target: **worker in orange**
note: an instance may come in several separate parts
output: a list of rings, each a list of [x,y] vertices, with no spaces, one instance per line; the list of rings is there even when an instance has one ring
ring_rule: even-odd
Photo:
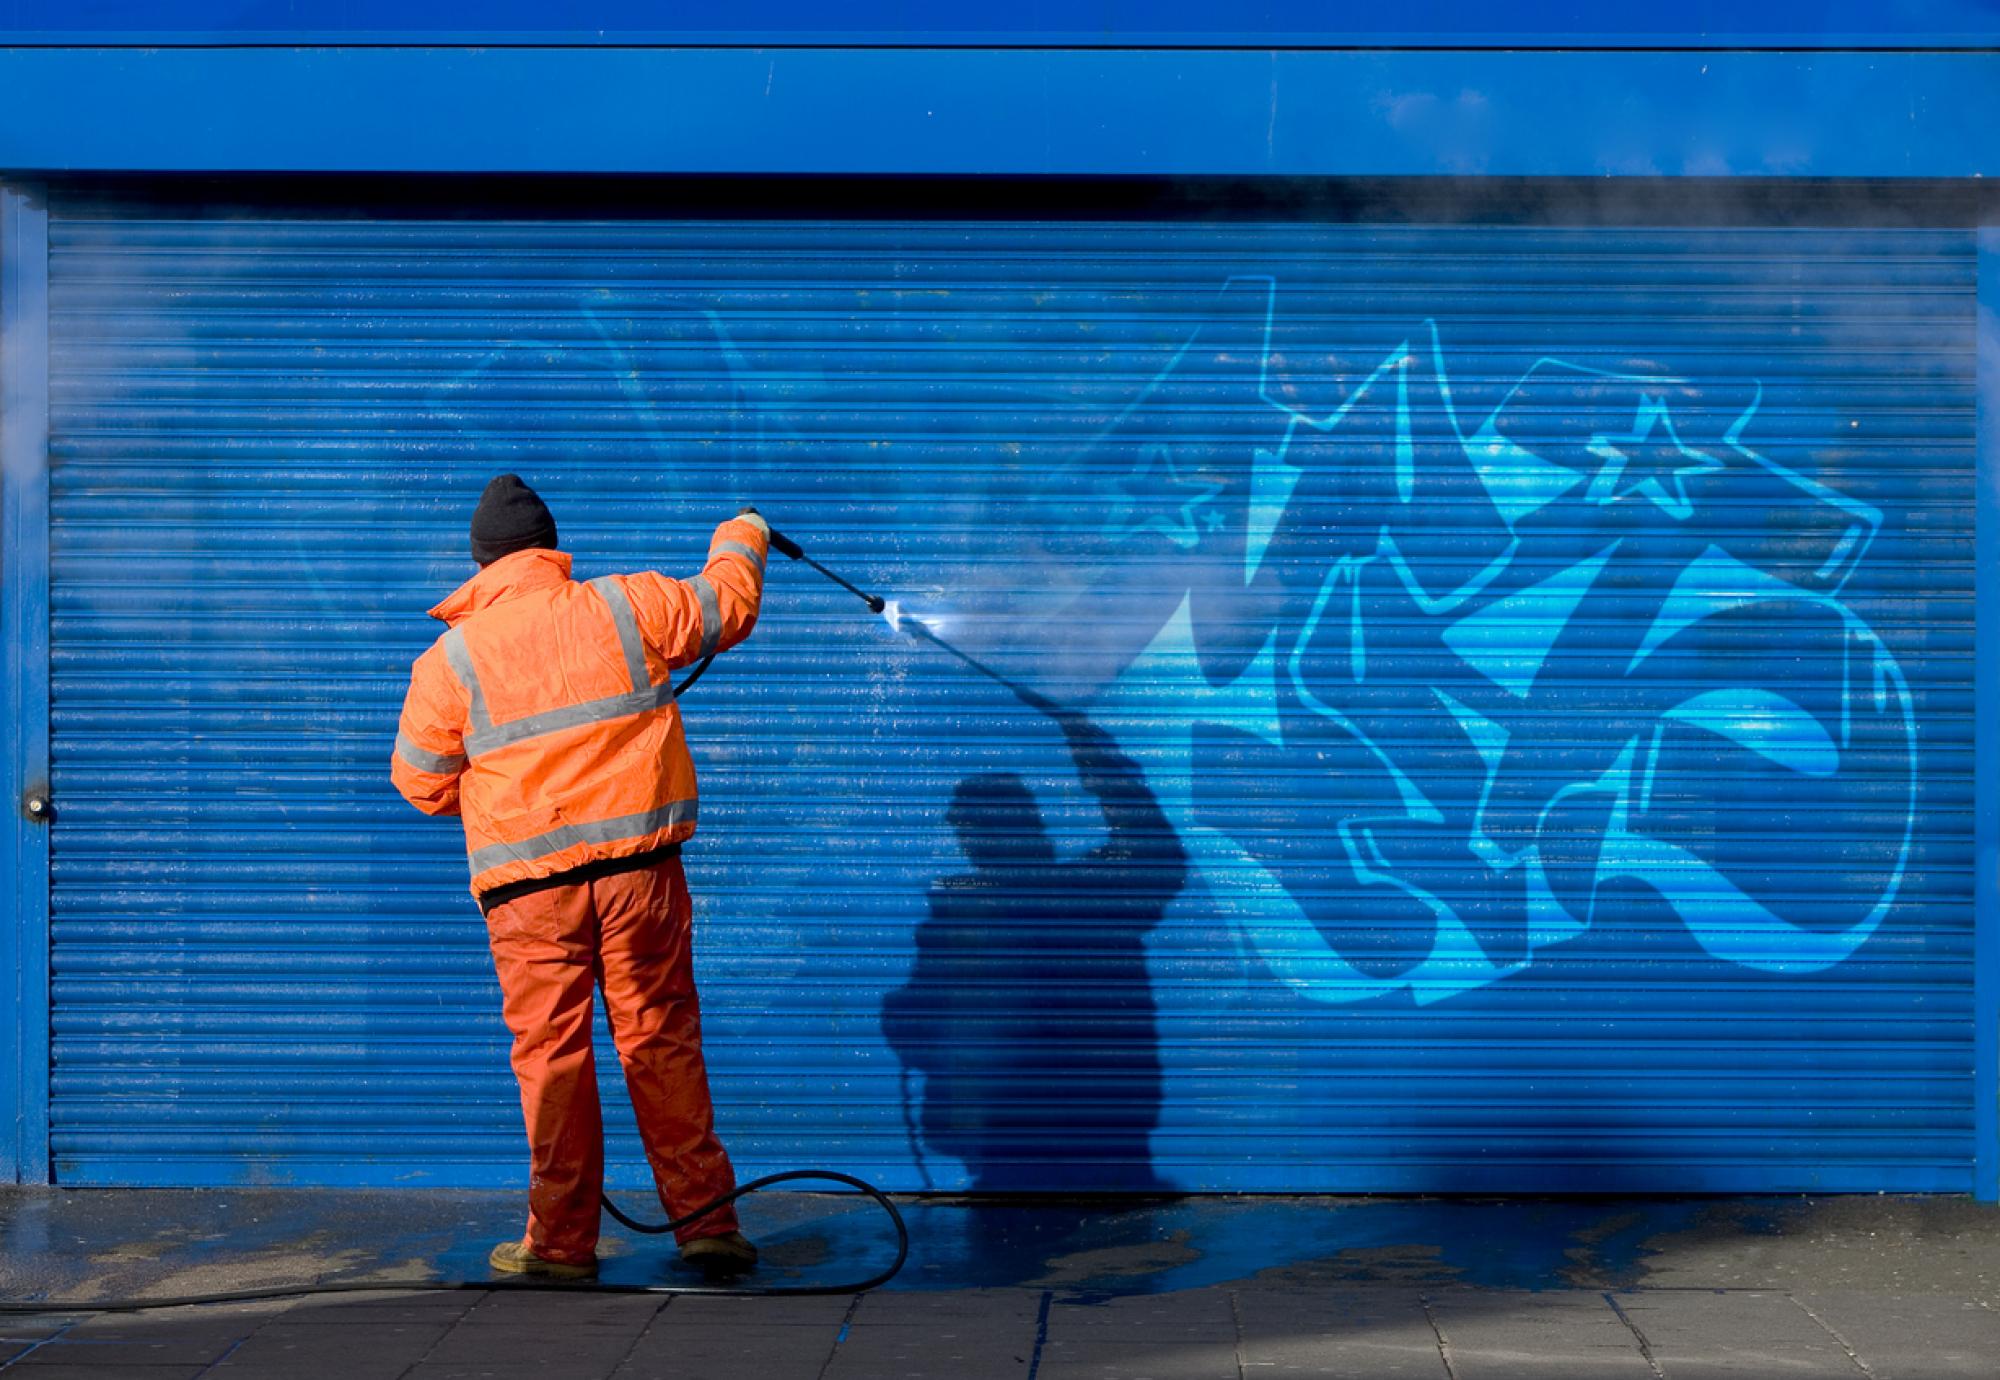
[[[685,581],[645,572],[574,581],[549,508],[517,475],[503,474],[488,483],[471,521],[471,550],[480,572],[430,611],[447,629],[414,663],[392,760],[394,784],[423,813],[462,817],[473,892],[485,914],[526,1122],[532,1167],[526,1237],[497,1245],[489,1260],[498,1271],[567,1278],[595,1273],[603,1169],[602,1123],[592,1049],[592,989],[601,983],[609,1022],[661,1202],[676,1217],[733,1189],[733,1168],[714,1131],[691,960],[691,905],[679,852],[696,827],[696,783],[670,673],[742,642],[757,620],[770,528],[752,508],[717,527],[703,572]],[[681,1256],[716,1275],[749,1270],[758,1256],[726,1207],[680,1231]]]

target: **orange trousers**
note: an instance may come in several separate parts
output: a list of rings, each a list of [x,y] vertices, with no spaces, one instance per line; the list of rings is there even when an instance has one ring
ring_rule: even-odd
[[[592,1043],[593,989],[601,986],[611,1030],[661,1203],[675,1217],[734,1188],[733,1169],[716,1135],[701,1043],[691,944],[691,902],[681,862],[675,858],[648,868],[537,892],[497,905],[487,916],[489,938],[503,995],[504,1018],[513,1036],[512,1064],[519,1082],[531,1157],[527,1245],[542,1258],[573,1264],[592,1260],[598,1238],[604,1158],[601,1112]],[[723,1208],[677,1233],[682,1241],[738,1230],[733,1208]]]

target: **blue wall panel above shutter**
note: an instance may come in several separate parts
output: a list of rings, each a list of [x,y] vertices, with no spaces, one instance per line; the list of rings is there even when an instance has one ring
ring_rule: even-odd
[[[704,823],[688,858],[720,1126],[743,1170],[835,1163],[902,1188],[1361,1190],[1966,1190],[1973,1170],[1971,804],[1974,240],[1968,231],[1019,222],[524,222],[184,218],[158,213],[51,220],[54,883],[53,1161],[64,1183],[520,1183],[526,1170],[497,997],[455,827],[408,811],[386,781],[407,665],[436,633],[422,611],[470,574],[463,527],[486,477],[516,469],[547,495],[583,576],[644,565],[692,574],[714,521],[751,499],[821,556],[1027,692],[985,678],[793,565],[774,563],[763,626],[688,698]],[[626,1120],[610,1150],[627,1183],[642,1165]]]

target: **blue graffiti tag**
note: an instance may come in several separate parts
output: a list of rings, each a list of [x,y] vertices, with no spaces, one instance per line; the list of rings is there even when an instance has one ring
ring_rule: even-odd
[[[1848,958],[1878,928],[1901,887],[1916,812],[1916,734],[1911,692],[1896,658],[1841,595],[1883,524],[1880,512],[1757,452],[1746,442],[1764,391],[1728,405],[1726,426],[1700,434],[1708,396],[1689,380],[1538,359],[1485,415],[1466,415],[1455,401],[1436,322],[1391,348],[1336,409],[1314,416],[1282,401],[1272,383],[1276,280],[1234,278],[1224,292],[1264,292],[1257,398],[1276,413],[1277,440],[1254,447],[1241,516],[1244,588],[1318,569],[1301,615],[1280,614],[1257,655],[1218,684],[1205,674],[1191,594],[1090,710],[1129,742],[1199,869],[1206,895],[1276,977],[1316,1002],[1353,1002],[1405,991],[1425,1005],[1529,968],[1539,951],[1590,932],[1607,894],[1651,894],[1713,958],[1773,974],[1819,972]],[[1732,836],[1764,827],[1759,809],[1877,809],[1881,781],[1900,781],[1900,820],[1842,857],[1843,913],[1793,899]],[[1281,834],[1255,835],[1205,794],[1215,745],[1317,778],[1340,803],[1319,813],[1339,845],[1331,880],[1323,858],[1288,862]],[[1152,446],[1132,474],[1164,481],[1169,503],[1134,521],[1126,489],[1112,519],[1126,539],[1150,530],[1187,549],[1215,486]],[[1426,940],[1388,953],[1348,951],[1341,908]],[[1129,425],[1195,344],[1192,337],[1111,430]],[[1365,526],[1327,525],[1328,510],[1369,515]]]

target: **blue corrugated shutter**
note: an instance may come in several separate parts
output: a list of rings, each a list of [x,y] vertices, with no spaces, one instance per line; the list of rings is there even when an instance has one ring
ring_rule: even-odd
[[[487,475],[517,469],[549,497],[582,576],[646,565],[691,574],[713,522],[745,500],[1002,676],[1089,718],[1061,719],[779,561],[761,629],[687,703],[705,802],[689,866],[720,1125],[743,1170],[835,1163],[901,1187],[1429,1190],[1967,1189],[1973,1156],[1971,782],[1973,238],[1963,231],[1088,223],[519,222],[177,218],[166,210],[52,221],[54,1161],[64,1183],[515,1183],[524,1154],[494,985],[455,827],[405,809],[385,775],[407,665],[436,633],[422,611],[468,575],[463,525]],[[642,1163],[625,1122],[610,1149],[627,1182]]]

